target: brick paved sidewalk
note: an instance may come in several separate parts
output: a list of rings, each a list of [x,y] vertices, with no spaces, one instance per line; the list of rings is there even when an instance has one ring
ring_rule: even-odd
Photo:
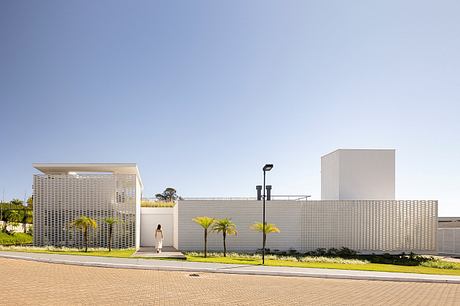
[[[190,272],[180,272],[145,270],[102,268],[47,263],[0,258],[0,274],[2,278],[0,285],[0,304],[5,305],[447,305],[459,305],[460,297],[460,285],[452,284],[354,280],[264,276],[209,273],[199,273],[199,277],[190,276]]]
[[[256,275],[288,276],[329,278],[348,279],[402,281],[453,283],[460,284],[460,276],[438,275],[404,273],[382,272],[350,270],[324,269],[284,267],[266,266],[242,265],[176,261],[145,259],[100,257],[50,254],[1,251],[0,257],[18,259],[24,259],[45,262],[49,262],[100,267],[125,268],[138,269],[172,271],[205,272]]]

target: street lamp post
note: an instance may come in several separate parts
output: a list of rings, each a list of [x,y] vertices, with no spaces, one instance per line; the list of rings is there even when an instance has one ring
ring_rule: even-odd
[[[262,258],[262,262],[264,266],[265,251],[266,233],[265,229],[266,223],[266,215],[265,211],[266,203],[266,172],[271,170],[273,168],[273,164],[266,164],[263,168],[263,198],[262,196],[263,202],[263,243]]]

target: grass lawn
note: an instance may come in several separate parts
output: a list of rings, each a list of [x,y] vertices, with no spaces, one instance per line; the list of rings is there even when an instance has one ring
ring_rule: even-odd
[[[65,255],[70,255],[93,256],[111,257],[122,258],[131,258],[135,251],[134,249],[114,249],[110,252],[105,249],[88,249],[88,252],[84,252],[83,250],[70,249],[62,248],[64,249],[53,248],[45,249],[47,248],[25,247],[0,247],[0,251],[9,251],[20,252],[39,253],[54,254]]]
[[[460,263],[453,263],[458,269],[444,269],[421,266],[408,266],[388,264],[377,264],[373,263],[359,264],[327,263],[323,262],[299,262],[284,260],[280,260],[266,259],[264,263],[268,266],[283,266],[290,267],[313,268],[339,269],[348,270],[357,270],[372,271],[391,272],[410,273],[431,274],[454,275],[460,275]],[[261,259],[242,258],[234,257],[212,257],[204,258],[200,256],[193,256],[187,255],[187,261],[197,262],[237,264],[261,265]]]

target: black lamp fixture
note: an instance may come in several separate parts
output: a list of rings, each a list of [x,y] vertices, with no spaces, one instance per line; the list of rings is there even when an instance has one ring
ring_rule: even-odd
[[[263,240],[262,259],[262,264],[264,265],[265,250],[266,234],[265,230],[266,222],[265,206],[266,196],[266,172],[272,170],[273,166],[273,164],[266,164],[263,168],[263,197],[262,195],[263,201]]]
[[[272,170],[273,166],[273,164],[266,164],[263,168],[263,170],[264,172]]]

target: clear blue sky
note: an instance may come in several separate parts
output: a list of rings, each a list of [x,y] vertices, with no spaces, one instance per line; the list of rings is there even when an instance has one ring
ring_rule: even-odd
[[[0,193],[5,190],[5,199],[22,198],[31,192],[33,162],[135,162],[139,165],[147,197],[172,185],[184,196],[236,196],[255,195],[255,185],[261,183],[261,167],[266,161],[276,164],[268,179],[277,194],[306,193],[320,199],[320,156],[337,148],[395,148],[397,156],[397,197],[401,199],[440,199],[440,216],[460,215],[460,2],[456,1],[220,1],[170,1],[0,1]]]

